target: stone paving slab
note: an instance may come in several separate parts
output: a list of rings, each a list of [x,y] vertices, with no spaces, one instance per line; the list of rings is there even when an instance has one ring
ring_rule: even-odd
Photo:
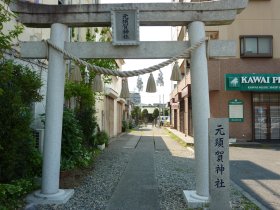
[[[157,183],[155,179],[154,162],[154,143],[153,136],[142,136],[140,139],[129,163],[117,186],[115,191],[109,202],[109,204],[106,210],[128,210],[135,209],[136,206],[138,210],[156,210],[160,209],[159,205],[158,196],[158,188]]]
[[[136,148],[137,145],[140,139],[140,136],[132,135],[129,137],[129,139],[126,143],[123,148],[132,149]]]
[[[158,151],[168,151],[168,149],[165,143],[162,138],[163,137],[159,137],[155,136],[154,138],[155,144],[155,150]]]

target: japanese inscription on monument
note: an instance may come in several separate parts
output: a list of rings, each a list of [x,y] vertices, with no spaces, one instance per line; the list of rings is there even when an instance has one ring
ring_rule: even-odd
[[[209,121],[209,182],[210,204],[210,209],[221,209],[225,210],[230,209],[229,202],[229,189],[230,185],[229,180],[229,145],[228,138],[229,140],[228,127],[228,118],[210,118]]]
[[[111,19],[113,35],[113,44],[116,45],[138,45],[139,43],[139,14],[138,10],[134,9],[125,9],[121,8],[123,9],[116,9],[111,11]]]

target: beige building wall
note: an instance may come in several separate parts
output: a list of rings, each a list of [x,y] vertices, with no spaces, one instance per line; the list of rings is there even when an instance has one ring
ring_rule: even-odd
[[[280,5],[280,0],[251,0],[246,8],[242,13],[238,15],[236,19],[231,25],[223,26],[216,26],[206,27],[207,34],[216,33],[218,32],[218,39],[223,40],[235,40],[237,44],[236,58],[222,59],[211,59],[208,61],[210,100],[211,117],[228,117],[228,101],[235,98],[243,100],[244,104],[244,122],[230,123],[230,137],[240,140],[250,140],[254,138],[254,122],[252,98],[253,92],[233,91],[225,91],[225,86],[224,75],[231,73],[235,74],[246,73],[250,74],[255,73],[274,73],[279,74],[280,64],[280,15],[279,11]],[[240,58],[240,41],[239,37],[242,35],[273,35],[273,58]],[[186,83],[190,85],[190,75],[187,74],[185,78],[180,82],[170,95],[170,104],[175,99],[178,92],[182,93]],[[185,108],[184,122],[185,126],[185,133],[188,134],[187,127],[188,130],[188,118],[191,113],[189,112],[188,108]],[[178,34],[179,39],[182,40],[182,36],[179,31]],[[190,99],[191,94],[184,97]],[[175,114],[171,113],[172,117]],[[185,99],[185,106],[187,103]]]
[[[248,6],[242,13],[238,15],[235,21],[230,25],[226,26],[222,26],[206,27],[206,31],[219,31],[219,39],[224,40],[236,40],[239,44],[239,35],[273,35],[273,58],[280,58],[280,15],[279,11],[280,5],[280,0],[250,0]],[[240,58],[240,49],[238,44],[238,48],[236,56]]]

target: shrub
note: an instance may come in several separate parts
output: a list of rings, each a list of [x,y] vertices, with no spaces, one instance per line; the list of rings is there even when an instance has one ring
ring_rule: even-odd
[[[130,120],[129,123],[128,128],[131,129],[135,127],[135,126],[132,120]]]
[[[23,207],[23,200],[24,196],[36,188],[34,187],[36,187],[31,180],[25,179],[20,179],[16,181],[12,181],[11,183],[7,184],[1,184],[0,182],[0,208],[1,210],[16,209]]]
[[[128,124],[127,121],[123,120],[122,123],[122,132],[126,132],[128,128]]]
[[[94,132],[94,128],[95,129],[97,125],[95,116],[95,96],[93,91],[91,87],[83,82],[79,83],[70,82],[68,81],[65,85],[65,99],[68,100],[69,106],[71,100],[69,99],[75,99],[76,101],[75,114],[81,126],[81,128],[83,135],[83,143],[87,146],[93,146],[92,140]]]
[[[101,145],[105,143],[106,146],[108,146],[109,141],[109,137],[107,133],[108,132],[102,131],[98,132],[96,135],[96,139],[95,144],[97,145]]]
[[[43,98],[39,95],[38,90],[41,86],[41,81],[38,75],[28,68],[16,64],[11,61],[0,62],[0,87],[1,91],[0,100],[0,108],[1,106],[0,117],[0,182],[9,182],[9,181],[25,177],[32,177],[40,174],[41,168],[41,158],[39,152],[35,148],[35,142],[30,125],[32,121],[32,116],[30,107],[33,102],[39,101]]]
[[[94,146],[92,140],[94,133],[94,131],[97,126],[96,120],[94,116],[95,110],[91,107],[85,107],[81,109],[76,109],[75,112],[76,117],[78,120],[82,130],[83,136],[84,141],[82,142],[87,146]]]
[[[82,144],[83,140],[83,136],[82,132],[81,127],[78,120],[76,119],[73,111],[69,109],[65,109],[63,115],[62,139],[61,158],[61,166],[62,170],[66,170],[71,169],[78,165],[79,165],[79,161],[83,155],[86,151]]]

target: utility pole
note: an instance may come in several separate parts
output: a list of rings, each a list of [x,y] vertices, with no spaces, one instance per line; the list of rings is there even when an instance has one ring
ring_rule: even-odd
[[[162,101],[160,105],[161,107],[162,112],[162,116],[165,116],[164,109],[164,93],[162,93]]]

